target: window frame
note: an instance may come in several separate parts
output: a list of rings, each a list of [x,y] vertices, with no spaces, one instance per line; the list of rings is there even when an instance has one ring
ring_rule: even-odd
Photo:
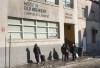
[[[59,32],[59,22],[54,22],[42,21],[29,19],[22,19],[18,18],[20,19],[16,18],[11,18],[13,17],[9,18],[8,16],[8,21],[9,19],[13,20],[17,20],[15,19],[20,20],[21,24],[9,24],[8,22],[8,27],[9,25],[16,26],[17,25],[21,27],[21,32],[20,30],[21,36],[22,37],[17,39],[41,39],[43,38],[38,38],[37,35],[40,34],[46,34],[47,37],[42,39],[59,39],[60,38],[59,35],[60,37]],[[34,31],[33,32],[29,31],[27,32],[28,31],[24,31],[25,27],[31,27],[30,30],[33,26]],[[30,21],[28,22],[33,21],[34,21],[34,25],[28,25],[24,24],[24,21]],[[25,34],[34,34],[33,37],[35,38],[25,38]],[[46,30],[46,32],[37,32],[38,28],[45,28]],[[40,22],[46,23],[45,27],[44,24],[43,26],[39,26],[37,25],[39,21]],[[50,27],[51,28],[55,30],[53,31],[55,31],[56,28],[56,32],[51,32],[49,32]],[[53,37],[49,37],[49,34],[53,34],[54,35],[55,33],[56,36],[55,37],[51,36]],[[14,31],[10,32],[9,30],[8,33],[14,33]],[[49,22],[51,25],[51,26],[49,26]],[[18,38],[14,38],[12,39],[16,39]],[[53,25],[54,26],[52,26],[52,25]],[[16,31],[15,30],[15,32],[16,32]]]

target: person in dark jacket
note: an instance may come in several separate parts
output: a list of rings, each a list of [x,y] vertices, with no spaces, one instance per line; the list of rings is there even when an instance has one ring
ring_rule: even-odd
[[[70,51],[69,44],[66,44],[66,50],[67,62],[69,59],[69,55]]]
[[[64,43],[62,47],[61,46],[62,57],[62,61],[68,61],[69,59],[69,52],[66,45]]]
[[[72,46],[72,60],[76,60],[76,57],[77,49],[74,43]]]
[[[33,51],[35,55],[35,58],[38,65],[39,62],[39,58],[41,54],[40,48],[39,48],[37,44],[35,44],[33,50]]]
[[[63,44],[61,48],[62,57],[62,61],[64,61],[65,55],[64,48],[65,50],[65,44]]]

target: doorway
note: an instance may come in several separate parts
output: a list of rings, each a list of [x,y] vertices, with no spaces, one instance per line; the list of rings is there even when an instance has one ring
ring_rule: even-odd
[[[64,37],[65,43],[66,43],[70,44],[71,42],[71,44],[74,43],[75,43],[75,37],[74,33],[75,35],[74,31],[75,33],[74,28],[74,24],[70,24],[64,23]]]

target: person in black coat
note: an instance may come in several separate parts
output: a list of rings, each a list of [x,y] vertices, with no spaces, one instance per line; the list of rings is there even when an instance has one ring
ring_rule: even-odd
[[[39,58],[41,54],[40,49],[37,44],[35,44],[33,50],[35,57],[37,64],[39,63]]]
[[[64,52],[65,48],[65,44],[63,44],[61,48],[62,57],[62,61],[64,61],[65,55],[65,50]]]
[[[76,60],[76,58],[77,48],[74,43],[72,46],[72,60]]]
[[[62,48],[61,46],[62,57],[62,61],[68,61],[69,59],[69,52],[67,48],[66,44],[63,44]]]

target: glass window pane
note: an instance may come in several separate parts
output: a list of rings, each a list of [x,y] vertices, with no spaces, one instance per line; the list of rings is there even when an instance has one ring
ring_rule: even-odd
[[[64,0],[64,4],[66,8],[67,7],[73,8],[73,0]]]
[[[47,0],[45,1],[55,3],[55,0]]]
[[[40,39],[46,39],[47,38],[47,34],[37,34],[37,38]]]
[[[21,33],[11,33],[11,38],[20,39],[21,39]],[[8,36],[10,36],[10,33],[8,33]]]
[[[57,24],[55,23],[49,23],[49,27],[57,27]]]
[[[57,33],[57,29],[55,28],[49,28],[49,33]]]
[[[24,39],[35,39],[35,33],[24,33]]]
[[[72,9],[73,7],[74,4],[72,3],[75,1],[71,0],[71,1],[70,5]]]
[[[35,28],[33,27],[24,27],[24,32],[35,32]]]
[[[57,34],[53,33],[50,33],[49,36],[49,38],[58,38]]]
[[[65,6],[68,7],[70,7],[70,0],[66,0],[65,2]]]
[[[47,23],[45,22],[37,22],[37,26],[47,26]]]
[[[72,2],[70,0],[66,0],[68,5],[69,4]]]
[[[23,24],[26,25],[35,25],[35,22],[33,21],[23,20]]]
[[[8,24],[21,24],[21,21],[17,19],[8,19]]]
[[[21,26],[8,26],[8,31],[17,32],[21,31]]]
[[[86,9],[84,8],[82,8],[82,17],[85,18],[86,16]]]
[[[47,32],[46,28],[37,28],[37,31],[38,33],[42,33]]]

